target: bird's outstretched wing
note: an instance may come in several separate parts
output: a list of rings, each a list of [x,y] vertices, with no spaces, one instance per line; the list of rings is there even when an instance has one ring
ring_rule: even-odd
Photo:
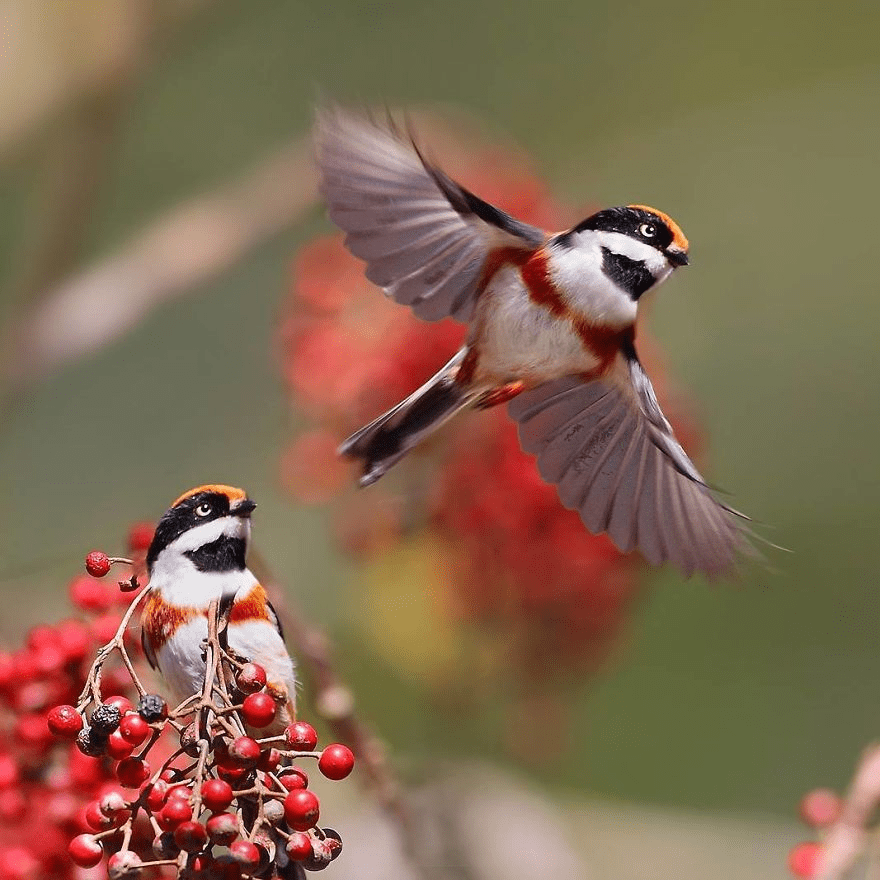
[[[592,533],[606,532],[622,553],[637,549],[654,565],[671,560],[687,577],[696,571],[711,577],[732,569],[742,553],[751,549],[742,515],[716,499],[674,436],[660,409],[650,382],[635,354],[621,358],[609,376],[591,380],[574,375],[552,380],[523,393],[509,404],[509,413],[518,423],[522,449],[536,455],[541,478],[556,485],[564,507],[578,510],[585,525]]]
[[[521,222],[469,192],[423,158],[412,140],[399,133],[390,122],[384,127],[362,116],[330,107],[317,113],[314,140],[321,180],[320,189],[327,202],[331,219],[347,234],[345,242],[351,253],[367,262],[366,276],[396,301],[411,307],[417,316],[430,321],[449,316],[461,321],[469,321],[489,255],[498,248],[536,249],[547,240],[547,233]]]

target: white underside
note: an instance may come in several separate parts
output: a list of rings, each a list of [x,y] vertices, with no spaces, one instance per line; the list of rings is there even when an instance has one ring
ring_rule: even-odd
[[[203,658],[203,644],[207,637],[207,620],[202,616],[179,627],[174,634],[157,653],[158,666],[168,686],[172,700],[178,704],[190,696],[201,691],[205,676],[205,664]],[[228,630],[228,644],[231,651],[263,666],[271,684],[285,688],[291,700],[295,700],[295,668],[283,641],[274,626],[269,621],[245,621],[230,624]]]
[[[259,581],[249,570],[212,573],[198,571],[185,556],[164,551],[159,557],[150,582],[152,589],[161,591],[163,599],[170,604],[206,611],[213,600],[232,595],[235,602],[244,598]],[[201,616],[178,627],[156,653],[158,666],[169,688],[171,698],[179,703],[202,689],[205,673],[202,646],[207,637],[207,618]],[[260,664],[266,669],[268,681],[287,690],[291,700],[295,700],[295,668],[280,633],[269,620],[249,620],[229,623],[227,636],[229,648],[236,654]]]
[[[470,341],[480,352],[476,383],[496,386],[517,379],[532,384],[593,369],[598,362],[575,329],[571,319],[580,319],[590,325],[616,330],[631,326],[636,320],[638,304],[629,294],[614,284],[602,270],[602,246],[644,262],[660,284],[672,271],[664,256],[655,249],[618,233],[585,232],[576,236],[574,246],[549,246],[548,276],[570,314],[556,317],[548,307],[532,301],[519,269],[509,265],[499,270],[480,299]]]

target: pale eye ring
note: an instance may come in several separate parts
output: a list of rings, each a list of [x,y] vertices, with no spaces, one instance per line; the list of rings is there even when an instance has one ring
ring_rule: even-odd
[[[196,515],[200,517],[205,517],[209,515],[212,511],[212,506],[206,502],[199,505],[195,510]]]
[[[646,238],[651,238],[655,236],[657,231],[656,226],[652,224],[648,223],[642,223],[638,228],[639,234]]]

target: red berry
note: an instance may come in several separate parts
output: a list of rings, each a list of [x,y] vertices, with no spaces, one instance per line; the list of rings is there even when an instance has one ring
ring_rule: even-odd
[[[113,759],[120,761],[131,756],[135,747],[123,738],[118,728],[108,737],[106,745],[106,753]]]
[[[220,812],[226,809],[231,803],[233,799],[233,791],[231,786],[225,781],[218,779],[209,779],[204,782],[201,787],[202,803],[213,812]]]
[[[312,838],[306,833],[299,831],[294,831],[290,835],[285,847],[287,853],[291,860],[296,861],[302,861],[310,857],[312,853]]]
[[[164,830],[172,831],[182,823],[187,822],[192,820],[192,809],[187,799],[179,797],[170,797],[157,815],[157,821]]]
[[[49,729],[55,736],[66,739],[74,739],[83,727],[83,719],[73,706],[64,705],[56,707],[49,712],[46,720]]]
[[[122,785],[128,788],[137,788],[149,778],[150,774],[150,767],[147,762],[137,758],[129,757],[119,762],[116,768],[116,775]]]
[[[240,736],[233,741],[229,748],[229,757],[232,762],[239,767],[250,768],[254,767],[259,759],[261,750],[259,745],[253,738],[246,736]]]
[[[124,716],[121,720],[118,730],[119,735],[132,746],[136,747],[142,744],[150,735],[151,729],[147,723],[140,715],[132,713]]]
[[[114,706],[119,710],[121,716],[125,716],[128,713],[133,711],[134,707],[131,701],[127,697],[120,695],[115,695],[105,700],[103,705]]]
[[[284,801],[285,819],[290,827],[298,831],[306,831],[317,824],[319,817],[319,802],[314,793],[306,789],[291,791],[286,797]]]
[[[133,552],[146,552],[151,544],[155,530],[154,524],[149,522],[143,522],[135,524],[130,528],[127,541],[129,549]]]
[[[297,767],[285,768],[284,773],[277,778],[288,791],[307,788],[309,783],[308,777],[305,771]]]
[[[111,565],[109,557],[104,553],[100,551],[91,551],[86,557],[85,562],[85,566],[88,573],[94,577],[98,578],[103,577],[110,571]]]
[[[835,791],[828,789],[816,789],[806,794],[802,799],[800,805],[800,815],[804,822],[812,827],[821,828],[826,827],[834,823],[840,815],[843,805],[842,799]]]
[[[349,748],[341,744],[332,744],[325,747],[318,762],[318,766],[323,775],[332,780],[342,780],[350,774],[354,766],[354,755]]]
[[[266,684],[267,679],[265,669],[260,665],[253,663],[246,663],[238,673],[236,677],[236,685],[243,693],[250,694],[261,690]]]
[[[263,692],[251,693],[244,699],[241,711],[245,721],[248,725],[259,728],[263,728],[269,725],[275,718],[277,706],[274,699],[267,693]]]
[[[217,772],[220,779],[229,783],[234,784],[238,783],[250,772],[248,768],[244,767],[236,767],[217,765]]]
[[[254,869],[259,865],[261,856],[260,850],[254,843],[244,840],[238,840],[231,844],[229,848],[230,854],[233,858],[246,872]]]
[[[174,842],[183,850],[190,853],[194,853],[202,850],[207,842],[208,836],[206,829],[201,823],[194,821],[186,821],[177,826],[174,832]]]
[[[788,866],[791,873],[800,878],[810,878],[814,876],[818,867],[821,850],[820,844],[813,842],[805,842],[794,847],[790,852],[788,858]]]
[[[298,751],[313,751],[317,745],[318,737],[314,728],[306,722],[302,721],[298,721],[285,727],[284,736],[289,747]]]
[[[154,812],[158,812],[164,806],[169,790],[169,786],[166,780],[159,779],[154,783],[143,788],[144,801],[149,809]]]
[[[110,787],[103,791],[98,801],[102,813],[107,816],[115,820],[122,816],[124,820],[128,815],[129,811],[126,799],[121,789]]]
[[[72,839],[67,849],[72,861],[78,866],[85,868],[93,867],[100,862],[104,852],[103,847],[91,834],[81,834]]]
[[[207,822],[207,833],[213,843],[222,846],[228,846],[238,837],[239,831],[239,822],[236,815],[229,813],[218,813],[210,818]]]
[[[267,772],[274,772],[281,762],[281,754],[276,748],[269,748],[263,750],[257,765],[258,769]]]
[[[320,871],[327,867],[333,859],[334,855],[329,842],[321,839],[314,839],[312,854],[305,861],[303,867],[309,871]],[[334,843],[339,843],[335,840]]]
[[[92,801],[86,806],[84,814],[85,819],[89,827],[96,831],[103,831],[114,827],[114,822],[100,810],[100,804],[96,801]]]
[[[129,850],[115,853],[108,858],[108,874],[109,880],[125,880],[136,877],[140,870],[142,863],[142,859],[134,852]]]

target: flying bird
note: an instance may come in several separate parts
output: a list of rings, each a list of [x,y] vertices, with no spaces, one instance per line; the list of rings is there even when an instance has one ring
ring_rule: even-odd
[[[505,403],[518,428],[522,449],[536,456],[541,478],[555,485],[563,506],[577,510],[587,530],[606,534],[623,553],[637,549],[653,565],[670,561],[686,575],[698,572],[713,576],[730,570],[750,544],[743,516],[716,497],[676,439],[636,352],[636,322],[640,298],[689,261],[689,242],[671,216],[642,204],[601,209],[568,230],[553,233],[528,225],[487,202],[450,178],[389,120],[387,125],[334,106],[318,110],[314,137],[320,184],[332,220],[344,231],[346,248],[366,263],[366,277],[422,319],[433,321],[449,316],[469,326],[464,346],[426,384],[343,442],[339,453],[362,462],[361,486],[375,482],[416,445],[461,410]]]

